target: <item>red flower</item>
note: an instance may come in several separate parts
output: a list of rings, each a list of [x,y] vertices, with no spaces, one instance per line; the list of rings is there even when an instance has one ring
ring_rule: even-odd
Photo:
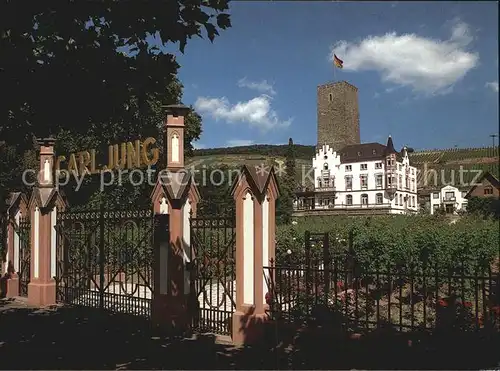
[[[272,294],[268,292],[265,295],[265,300],[268,305],[271,305],[272,301]]]
[[[491,308],[491,312],[497,315],[500,315],[500,306],[495,306]]]
[[[472,307],[472,303],[467,301],[462,303],[464,307],[472,308],[470,307]]]
[[[448,302],[444,299],[439,299],[438,301],[438,305],[443,307],[447,307],[448,306]]]
[[[336,286],[338,287],[336,288],[343,289],[344,285],[345,284],[341,281],[337,281]]]

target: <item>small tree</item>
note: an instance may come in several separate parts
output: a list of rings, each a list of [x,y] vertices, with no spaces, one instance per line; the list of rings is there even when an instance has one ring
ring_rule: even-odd
[[[293,210],[294,195],[296,180],[295,150],[292,138],[289,138],[289,141],[285,161],[285,173],[279,185],[280,191],[280,196],[277,207],[278,220],[283,223],[290,223]]]
[[[500,218],[500,200],[496,198],[490,197],[486,198],[480,197],[471,197],[468,202],[467,207],[467,214],[479,215],[485,217],[489,217]]]

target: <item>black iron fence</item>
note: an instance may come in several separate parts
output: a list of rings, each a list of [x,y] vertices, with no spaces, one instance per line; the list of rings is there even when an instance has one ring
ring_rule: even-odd
[[[500,330],[500,281],[498,256],[491,259],[476,261],[464,258],[451,267],[442,264],[438,261],[403,262],[393,263],[372,261],[369,265],[359,263],[352,249],[342,254],[331,255],[328,243],[328,234],[312,235],[308,233],[306,241],[316,240],[322,241],[322,248],[311,255],[306,245],[306,256],[297,263],[287,264],[285,259],[277,265],[274,261],[264,269],[268,279],[269,292],[267,296],[271,318],[296,324],[313,322],[317,325],[327,324],[336,325],[347,331],[369,331],[374,329],[387,328],[403,331],[433,331],[443,329],[454,329],[465,331],[484,329]]]
[[[191,297],[190,308],[192,308],[192,326],[195,331],[207,332],[230,335],[232,314],[235,310],[235,281],[236,277],[235,264],[235,241],[236,235],[234,214],[228,216],[220,217],[199,217],[190,219],[192,260],[189,266],[190,273]]]
[[[92,307],[145,316],[150,316],[153,287],[153,226],[154,222],[152,210],[109,210],[102,208],[95,210],[58,212],[56,229],[58,238],[56,255],[57,266],[56,270],[57,294],[58,301],[79,306]]]
[[[18,261],[17,272],[19,280],[19,296],[28,296],[28,285],[30,281],[31,273],[31,222],[29,217],[21,217],[19,220],[19,225],[14,225],[15,229],[14,244],[16,244],[16,236],[19,241]]]
[[[6,215],[6,214],[1,213],[3,214],[0,214],[0,267],[3,267],[7,262],[7,247],[8,249],[7,242],[7,225],[8,219]],[[1,271],[3,272],[0,272],[0,276],[4,274],[5,272]]]

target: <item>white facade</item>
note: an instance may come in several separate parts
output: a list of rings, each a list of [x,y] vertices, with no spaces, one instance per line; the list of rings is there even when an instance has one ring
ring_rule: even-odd
[[[351,152],[346,156],[343,149],[336,153],[328,145],[324,145],[316,154],[313,159],[314,177],[314,206],[309,202],[306,209],[339,211],[344,210],[374,210],[390,214],[416,213],[418,209],[417,190],[417,169],[410,165],[408,155],[405,148],[400,154],[393,150],[392,139],[389,138],[393,156],[388,156],[385,152],[388,147],[377,143],[372,143],[352,146],[347,150]],[[296,210],[304,209],[304,200],[299,197],[296,203]]]
[[[467,200],[465,197],[468,191],[462,191],[455,187],[451,186],[445,186],[438,191],[431,193],[430,198],[430,213],[433,214],[442,207],[447,214],[456,214],[460,210],[465,210],[467,205]]]

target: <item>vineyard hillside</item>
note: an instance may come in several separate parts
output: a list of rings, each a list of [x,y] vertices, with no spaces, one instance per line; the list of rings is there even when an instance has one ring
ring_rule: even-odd
[[[414,151],[410,156],[410,162],[420,170],[418,179],[419,189],[435,189],[441,184],[453,184],[470,183],[481,172],[488,171],[499,179],[499,152],[498,147],[482,147],[480,148],[462,148],[423,150]],[[194,156],[188,160],[188,166],[193,166],[198,170],[223,167],[232,168],[237,168],[244,162],[250,160],[261,160],[267,163],[273,163],[277,166],[283,166],[288,145],[252,145],[248,146],[219,148],[194,150]],[[304,178],[302,174],[307,174],[311,169],[313,157],[315,153],[315,146],[295,145],[297,177],[297,182]]]

